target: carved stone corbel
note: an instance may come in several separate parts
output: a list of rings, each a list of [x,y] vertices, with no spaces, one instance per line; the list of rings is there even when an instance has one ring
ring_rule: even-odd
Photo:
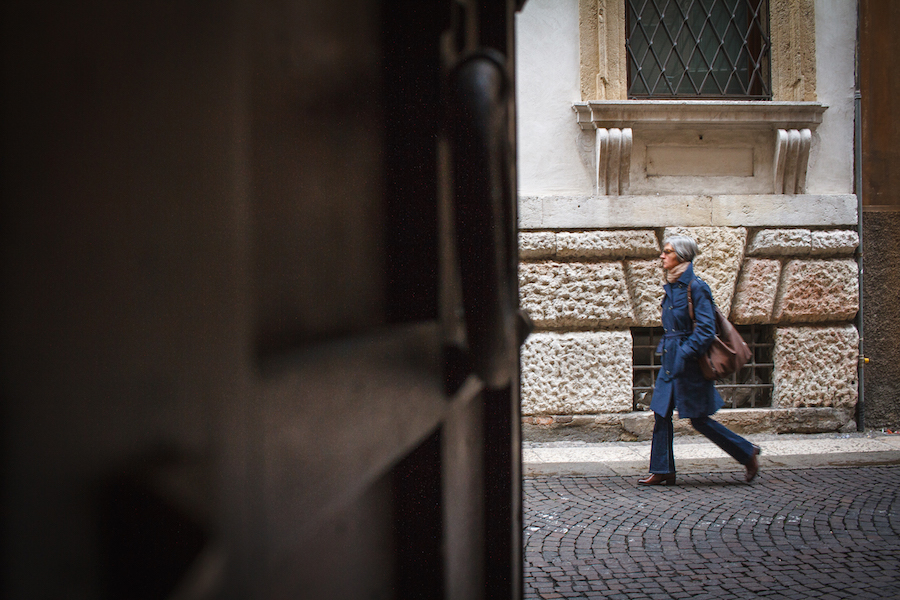
[[[776,140],[774,162],[774,194],[804,194],[806,190],[806,180],[811,142],[811,129],[778,129],[776,133]]]
[[[614,196],[627,194],[630,182],[630,173],[633,137],[631,128],[596,128],[595,149],[596,194],[601,195],[607,195]]]

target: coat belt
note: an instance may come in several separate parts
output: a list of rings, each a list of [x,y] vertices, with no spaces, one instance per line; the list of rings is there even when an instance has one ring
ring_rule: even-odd
[[[674,338],[687,336],[691,335],[692,331],[688,330],[681,330],[679,331],[669,331],[664,333],[663,338]]]

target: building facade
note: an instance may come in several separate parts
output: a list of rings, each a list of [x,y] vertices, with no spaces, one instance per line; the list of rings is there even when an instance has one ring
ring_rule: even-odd
[[[717,2],[632,2],[628,0],[530,0],[517,20],[518,63],[520,298],[537,325],[522,351],[523,420],[527,437],[570,435],[593,439],[646,439],[652,426],[648,405],[658,361],[654,355],[663,277],[658,258],[662,240],[674,232],[691,234],[702,247],[694,269],[711,286],[717,305],[739,327],[754,351],[750,365],[729,380],[717,382],[729,409],[719,413],[721,420],[744,432],[820,432],[857,429],[860,367],[860,209],[854,171],[856,78],[857,4],[854,0],[729,0]]]

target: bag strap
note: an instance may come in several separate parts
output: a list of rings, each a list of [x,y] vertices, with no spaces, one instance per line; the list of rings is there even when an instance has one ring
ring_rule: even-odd
[[[696,321],[694,313],[691,291],[692,284],[697,279],[696,277],[687,285],[687,295],[689,315],[694,324],[695,329],[696,327]],[[720,329],[718,320],[717,318],[715,326],[715,334],[717,338],[719,335]],[[719,313],[719,309],[714,305],[714,311],[717,316]]]
[[[687,287],[687,296],[689,315],[692,321],[696,321],[695,320],[693,305],[691,292],[691,288],[694,280],[692,280]]]

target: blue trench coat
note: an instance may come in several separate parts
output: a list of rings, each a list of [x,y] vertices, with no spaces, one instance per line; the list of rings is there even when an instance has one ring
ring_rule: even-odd
[[[656,350],[661,356],[661,368],[656,379],[650,407],[656,413],[665,418],[673,401],[680,419],[713,415],[724,403],[713,382],[704,378],[699,368],[698,357],[707,350],[715,336],[715,319],[714,304],[709,286],[694,275],[692,263],[676,282],[664,284],[665,295],[662,301],[662,322],[665,333]],[[696,324],[696,328],[688,311],[687,288],[690,284]]]

